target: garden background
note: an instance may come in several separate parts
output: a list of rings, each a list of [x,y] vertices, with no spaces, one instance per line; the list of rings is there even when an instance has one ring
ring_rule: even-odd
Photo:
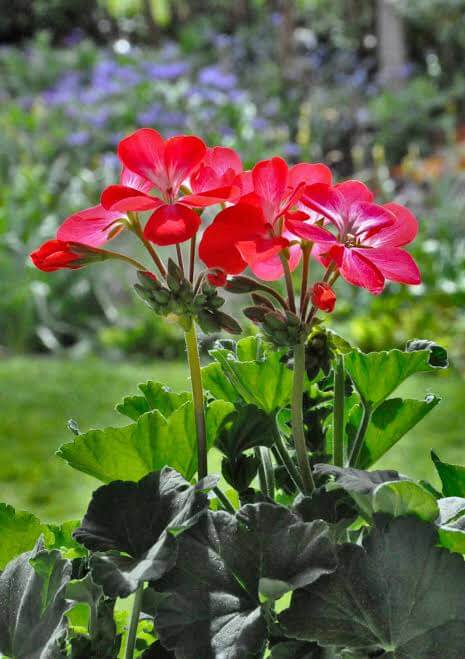
[[[465,408],[465,74],[465,0],[111,0],[0,0],[2,20],[0,27],[0,499],[49,519],[79,517],[96,482],[73,471],[53,455],[55,448],[70,436],[66,420],[74,418],[82,429],[120,423],[113,405],[147,379],[161,379],[179,390],[187,386],[185,369],[181,362],[183,339],[177,329],[156,318],[131,292],[132,274],[105,265],[76,272],[41,273],[30,265],[27,254],[49,236],[67,215],[98,202],[98,191],[118,178],[119,166],[114,150],[121,137],[141,126],[155,127],[164,135],[195,132],[211,145],[221,143],[238,149],[246,165],[279,152],[290,161],[324,161],[342,177],[357,176],[376,188],[379,200],[395,198],[415,210],[422,230],[413,251],[424,277],[423,285],[409,289],[391,284],[381,300],[341,283],[345,295],[329,322],[367,351],[403,345],[408,337],[430,338],[448,347],[453,367],[446,373],[420,377],[409,384],[409,391],[434,391],[444,397],[443,403],[382,461],[383,466],[399,465],[412,476],[433,478],[426,449],[434,447],[444,460],[463,462],[465,436],[459,420]],[[254,331],[243,319],[245,331]]]

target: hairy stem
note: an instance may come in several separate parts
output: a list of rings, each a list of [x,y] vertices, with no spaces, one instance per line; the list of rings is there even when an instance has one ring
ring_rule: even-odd
[[[138,624],[141,610],[143,593],[144,588],[144,584],[142,581],[137,588],[134,598],[132,611],[128,631],[125,655],[125,659],[133,659],[136,640]]]
[[[362,401],[361,403],[362,409],[362,418],[357,433],[356,437],[353,443],[348,462],[348,466],[357,467],[359,462],[364,441],[372,413],[371,408]]]
[[[342,467],[344,464],[344,432],[345,428],[344,409],[344,390],[345,382],[344,361],[343,354],[337,355],[334,373],[334,393],[333,416],[333,464]]]
[[[280,460],[286,469],[297,490],[303,493],[303,485],[298,471],[286,447],[280,432],[275,424],[274,441],[276,450]]]
[[[132,266],[139,270],[143,271],[147,270],[146,266],[140,262],[126,255],[111,251],[107,250],[102,250],[109,258],[121,261],[127,263]]]
[[[189,268],[189,280],[192,285],[194,281],[195,267],[196,243],[196,238],[197,234],[193,234],[195,235],[191,238],[190,245]]]
[[[200,479],[206,476],[208,472],[207,457],[207,452],[206,429],[203,390],[201,375],[201,369],[195,325],[192,320],[191,328],[185,332],[185,340],[188,358],[188,363],[190,371],[197,438],[198,462],[198,478]]]
[[[307,450],[304,431],[303,418],[303,402],[305,367],[305,343],[300,343],[294,346],[294,365],[293,386],[291,406],[292,418],[292,427],[297,459],[301,476],[304,494],[311,494],[315,487]]]
[[[295,313],[296,311],[295,297],[291,271],[290,270],[288,261],[285,255],[281,251],[280,256],[284,272],[285,281],[288,299],[288,304],[291,311]]]
[[[309,270],[311,250],[311,244],[306,244],[302,245],[303,263],[302,267],[301,280],[300,305],[300,309],[301,319],[305,318],[307,303],[308,298],[307,297],[308,286]]]

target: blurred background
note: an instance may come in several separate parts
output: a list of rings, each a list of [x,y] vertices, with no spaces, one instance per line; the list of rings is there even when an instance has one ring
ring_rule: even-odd
[[[122,395],[133,392],[138,382],[159,378],[178,389],[186,387],[182,337],[176,328],[156,319],[131,292],[132,273],[105,265],[76,272],[40,273],[29,265],[28,253],[42,241],[51,237],[66,215],[97,203],[102,187],[117,180],[119,167],[114,150],[120,138],[140,126],[152,126],[165,135],[196,132],[211,145],[219,143],[237,148],[246,164],[280,153],[290,161],[322,161],[331,166],[338,177],[358,177],[375,187],[379,200],[396,199],[412,208],[421,221],[421,234],[412,250],[423,272],[424,284],[409,290],[392,284],[379,299],[341,284],[339,301],[331,325],[365,350],[402,346],[409,337],[431,338],[449,347],[452,370],[436,377],[421,377],[409,384],[409,393],[420,398],[431,390],[445,397],[440,407],[382,462],[417,477],[432,477],[427,450],[434,446],[443,459],[464,463],[464,433],[459,420],[465,411],[465,122],[465,0],[94,0],[0,0],[0,347],[0,499],[52,519],[81,515],[84,498],[96,483],[73,472],[52,455],[59,444],[71,438],[65,422],[74,417],[82,429],[121,423],[112,407]]]

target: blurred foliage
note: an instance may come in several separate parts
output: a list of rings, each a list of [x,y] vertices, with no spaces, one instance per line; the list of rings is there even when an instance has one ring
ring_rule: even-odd
[[[431,334],[443,341],[463,359],[464,300],[465,124],[465,77],[463,66],[465,0],[397,0],[396,5],[404,18],[409,58],[393,89],[386,89],[378,76],[376,2],[325,0],[239,0],[233,4],[224,0],[84,0],[78,6],[68,0],[17,0],[14,11],[4,11],[0,39],[13,45],[0,47],[0,346],[13,350],[68,350],[78,355],[96,349],[106,352],[176,356],[183,347],[172,327],[159,326],[128,294],[132,281],[122,268],[114,277],[105,266],[80,272],[43,275],[28,266],[28,252],[51,235],[67,214],[96,203],[101,189],[117,179],[119,167],[114,151],[119,138],[141,125],[157,127],[164,135],[195,131],[210,144],[222,143],[238,149],[247,165],[278,152],[290,160],[322,160],[333,167],[338,176],[358,176],[377,188],[380,199],[396,198],[414,209],[421,221],[421,236],[413,248],[424,275],[423,286],[409,290],[391,285],[382,300],[345,288],[337,308],[337,322],[348,322],[348,330],[367,348],[401,344],[407,336]],[[357,308],[357,317],[349,323],[345,298]]]

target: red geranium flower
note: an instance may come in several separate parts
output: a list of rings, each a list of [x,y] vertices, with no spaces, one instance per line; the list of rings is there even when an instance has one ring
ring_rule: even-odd
[[[313,305],[324,312],[331,313],[334,309],[336,301],[336,294],[328,284],[324,282],[316,282],[312,288],[311,299]]]
[[[360,181],[348,181],[332,187],[321,185],[317,185],[307,188],[301,201],[336,227],[337,235],[333,234],[326,229],[306,221],[288,220],[287,225],[292,233],[304,239],[315,243],[314,254],[327,267],[332,261],[338,268],[340,273],[349,283],[366,288],[374,294],[379,294],[383,289],[386,279],[407,284],[420,284],[421,275],[415,262],[408,252],[400,248],[414,240],[418,230],[417,220],[409,210],[398,204],[392,203],[381,206],[373,203],[373,193]]]
[[[145,238],[159,245],[170,245],[180,243],[192,237],[197,231],[200,225],[200,217],[191,207],[202,208],[228,199],[232,193],[231,183],[226,185],[221,174],[214,176],[217,170],[212,166],[231,155],[221,151],[209,155],[203,140],[194,136],[176,136],[165,141],[156,130],[143,128],[121,141],[118,147],[118,154],[124,166],[147,183],[148,189],[141,190],[126,183],[110,186],[104,192],[101,200],[104,207],[112,211],[154,211],[143,230]],[[196,171],[196,189],[193,194],[180,196],[181,186],[193,176]],[[209,171],[204,171],[198,167],[208,155],[207,167]],[[148,194],[152,188],[156,189],[160,196]],[[208,178],[214,187],[207,187]]]
[[[206,230],[199,248],[200,257],[208,267],[219,267],[229,274],[240,274],[248,265],[256,276],[265,280],[274,280],[282,277],[283,269],[279,254],[284,248],[288,248],[287,256],[290,269],[294,270],[298,265],[301,255],[300,245],[291,246],[290,241],[292,237],[287,230],[287,219],[292,216],[290,209],[296,204],[307,185],[316,183],[327,184],[331,182],[331,172],[325,165],[301,163],[289,168],[284,160],[279,158],[258,162],[249,176],[247,172],[238,178],[243,193],[238,204],[219,213],[213,222]]]
[[[49,240],[41,245],[39,248],[31,253],[30,257],[34,265],[39,269],[46,272],[50,272],[62,269],[78,269],[83,265],[72,265],[76,261],[82,257],[74,253],[68,243],[60,240]]]

